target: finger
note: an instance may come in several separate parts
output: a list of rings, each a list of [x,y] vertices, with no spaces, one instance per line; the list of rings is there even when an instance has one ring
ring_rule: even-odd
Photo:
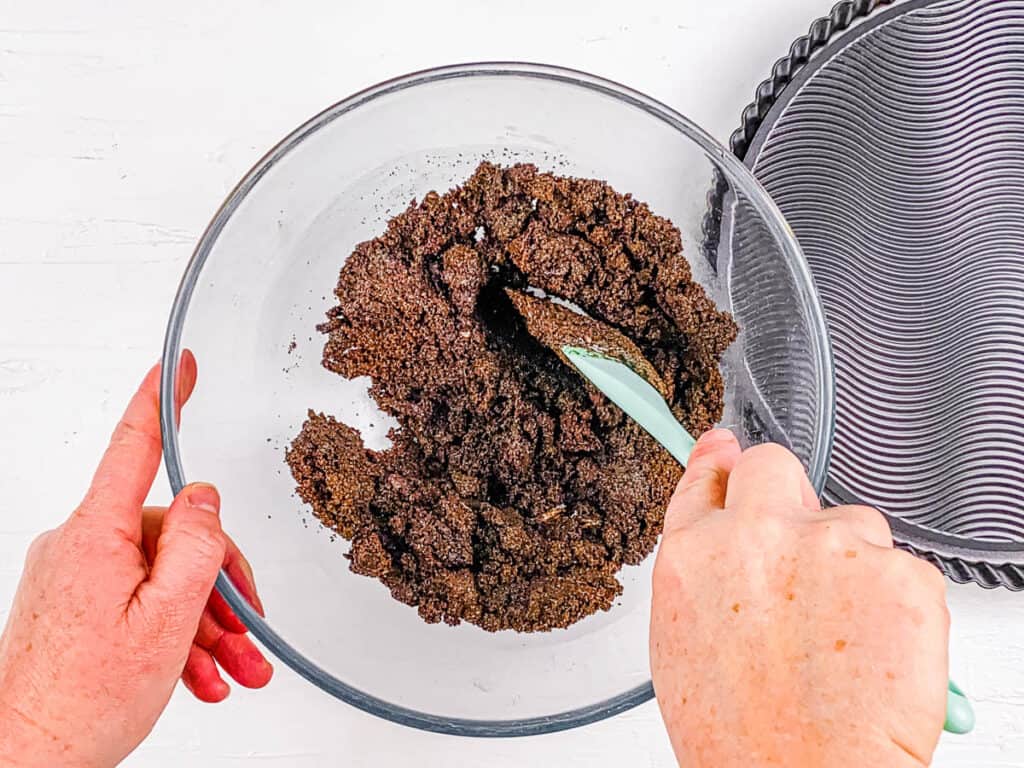
[[[730,475],[724,505],[729,508],[748,506],[762,506],[767,502],[782,506],[800,505],[815,510],[820,510],[820,503],[800,462],[792,452],[777,444],[764,444],[748,449],[739,457]]]
[[[226,544],[219,518],[220,497],[214,486],[198,483],[185,487],[165,513],[148,579],[139,585],[135,597],[147,613],[162,611],[181,617],[181,625],[172,629],[190,642],[196,632],[200,617],[210,596],[218,572],[225,556]]]
[[[147,506],[142,508],[142,523],[141,528],[142,534],[141,545],[147,564],[151,565],[155,558],[157,542],[162,528],[163,518],[167,511],[166,507]]]
[[[141,521],[139,511],[149,491],[159,466],[161,453],[158,398],[160,367],[154,365],[133,397],[112,436],[108,447],[95,474],[86,499],[75,513],[75,518],[100,520],[120,530],[137,544],[141,536]]]
[[[253,642],[246,635],[227,631],[206,611],[200,621],[195,640],[199,646],[209,651],[221,667],[241,685],[251,688],[260,688],[266,685],[272,677],[273,668]]]
[[[182,675],[182,681],[188,689],[198,700],[209,703],[217,703],[224,700],[230,694],[230,688],[220,675],[218,668],[211,654],[198,646],[192,645]]]
[[[265,616],[263,605],[258,595],[251,566],[231,538],[226,535],[227,551],[223,568],[231,581],[245,600],[251,605],[260,616]],[[245,633],[248,629],[231,608],[219,592],[214,591],[210,599],[209,606],[214,616],[227,630],[237,633]]]
[[[687,527],[709,511],[723,507],[730,474],[741,453],[739,443],[731,431],[724,429],[714,429],[703,434],[697,442],[691,454],[684,474],[677,487],[669,504],[664,525],[665,532]]]
[[[894,545],[890,525],[884,516],[876,509],[861,505],[848,505],[828,509],[829,513],[846,522],[853,531],[864,540],[877,546],[891,549]]]
[[[181,410],[192,394],[197,380],[197,366],[195,358],[191,350],[185,349],[182,353],[177,372],[175,395],[175,422],[180,425]]]
[[[213,654],[219,665],[236,681],[247,688],[256,689],[266,686],[273,676],[273,668],[249,637],[241,634],[225,633]]]
[[[139,511],[147,496],[159,467],[162,449],[159,416],[159,391],[160,365],[152,368],[131,400],[112,436],[108,447],[95,474],[85,501],[79,507],[74,516],[80,519],[98,520],[120,531],[137,545],[141,540],[141,524]],[[179,389],[183,396],[191,394],[195,381],[195,363],[191,353],[183,354]]]
[[[229,546],[234,548],[236,555],[228,568],[229,573],[233,573],[236,568],[238,572],[238,581],[236,582],[250,600],[254,607],[261,616],[265,617],[264,607],[259,597],[251,564],[230,537],[228,537]]]
[[[273,668],[249,637],[245,635],[224,632],[214,649],[209,652],[224,671],[239,684],[250,689],[262,688],[269,683],[273,675]]]
[[[225,534],[226,552],[223,568],[240,593],[253,607],[260,616],[265,616],[264,608],[257,592],[251,566],[230,537]],[[142,549],[148,564],[152,564],[155,559],[157,542],[161,531],[166,508],[160,507],[144,507],[142,517]],[[226,630],[238,633],[248,632],[248,628],[238,617],[218,591],[214,590],[211,594],[207,607],[215,618]]]

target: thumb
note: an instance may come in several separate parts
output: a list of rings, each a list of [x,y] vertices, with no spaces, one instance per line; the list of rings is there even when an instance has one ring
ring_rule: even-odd
[[[675,529],[687,527],[711,510],[723,508],[729,476],[742,452],[736,437],[728,429],[713,429],[703,434],[697,442],[690,456],[685,472],[674,493],[667,510],[664,527],[666,533]]]
[[[219,570],[224,561],[227,543],[219,520],[220,498],[217,489],[210,484],[197,483],[184,487],[164,515],[161,531],[156,543],[156,553],[148,579],[140,585],[137,594],[139,602],[151,610],[163,610],[179,619],[190,641],[195,632],[202,612],[210,596]]]

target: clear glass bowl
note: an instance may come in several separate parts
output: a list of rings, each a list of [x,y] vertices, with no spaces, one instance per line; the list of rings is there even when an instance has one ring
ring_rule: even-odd
[[[299,127],[256,164],[219,209],[195,250],[171,311],[163,358],[162,411],[167,414],[179,351],[191,347],[200,363],[199,382],[179,430],[165,417],[163,439],[168,473],[175,494],[190,480],[215,481],[223,494],[223,522],[256,570],[267,619],[254,614],[223,574],[217,586],[263,645],[308,680],[357,707],[391,720],[434,731],[477,736],[529,735],[573,727],[614,715],[651,698],[647,650],[651,561],[621,571],[625,592],[613,608],[559,631],[541,634],[488,633],[473,626],[427,625],[411,607],[393,601],[384,585],[348,571],[347,544],[318,525],[296,496],[283,453],[311,407],[333,415],[359,429],[369,447],[378,447],[392,422],[369,400],[366,380],[345,381],[320,367],[323,338],[314,330],[330,306],[339,269],[356,243],[378,235],[388,218],[430,190],[445,190],[467,178],[483,157],[505,163],[528,161],[558,173],[600,178],[650,204],[679,227],[694,272],[722,307],[733,311],[743,331],[724,361],[728,405],[723,420],[746,445],[774,439],[798,453],[819,490],[824,482],[833,429],[833,384],[830,348],[819,302],[802,253],[777,209],[748,171],[725,149],[677,112],[626,87],[583,73],[539,65],[492,63],[440,68],[387,81],[336,104]]]

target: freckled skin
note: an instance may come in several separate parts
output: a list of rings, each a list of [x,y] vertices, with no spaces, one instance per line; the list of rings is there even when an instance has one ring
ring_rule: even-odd
[[[893,548],[889,527],[879,512],[858,506],[822,510],[797,459],[779,446],[760,446],[743,453],[729,432],[715,430],[701,439],[670,505],[654,572],[650,662],[656,694],[680,765],[689,768],[726,768],[768,765],[840,768],[847,766],[923,766],[929,764],[943,725],[947,674],[948,620],[943,579],[935,568]]]
[[[262,611],[248,563],[220,527],[218,491],[205,483],[187,486],[168,509],[142,507],[160,462],[158,403],[159,368],[153,369],[132,401],[114,435],[86,498],[62,526],[39,537],[32,545],[8,621],[0,639],[0,768],[105,768],[116,765],[148,735],[180,678],[199,700],[217,702],[229,694],[217,664],[241,685],[258,688],[269,681],[272,669],[245,633],[245,627],[218,595],[210,594],[220,566],[258,611]],[[195,360],[187,352],[180,365],[179,408],[195,385]]]

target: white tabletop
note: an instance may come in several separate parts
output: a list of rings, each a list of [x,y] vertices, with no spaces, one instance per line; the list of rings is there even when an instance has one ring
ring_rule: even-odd
[[[533,60],[572,66],[623,81],[675,106],[724,141],[769,66],[815,17],[828,10],[828,0],[667,0],[663,1],[427,0],[418,3],[230,0],[163,3],[0,0],[0,445],[0,621],[5,617],[26,547],[34,533],[58,523],[79,499],[113,423],[140,376],[157,357],[170,301],[192,246],[226,192],[267,148],[307,117],[355,90],[396,74],[443,63],[491,59]],[[653,703],[592,727],[545,737],[503,741],[461,740],[413,731],[370,717],[323,694],[279,665],[275,682],[262,692],[237,691],[221,706],[200,705],[179,690],[152,736],[127,763],[132,766],[274,767],[388,766],[669,766],[674,763]],[[935,765],[992,768],[1024,765],[1024,595],[952,585],[953,675],[974,698],[980,725],[970,737],[944,737]],[[170,493],[162,477],[152,495],[165,502]]]

